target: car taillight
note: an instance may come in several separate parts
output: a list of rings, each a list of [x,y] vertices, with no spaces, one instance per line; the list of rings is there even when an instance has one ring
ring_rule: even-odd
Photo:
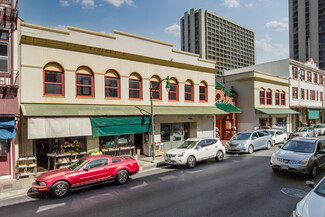
[[[224,147],[226,145],[222,142],[221,142]]]

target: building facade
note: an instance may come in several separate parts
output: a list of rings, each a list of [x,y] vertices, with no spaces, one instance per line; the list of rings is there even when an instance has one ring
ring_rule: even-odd
[[[306,62],[301,62],[291,59],[282,59],[284,60],[275,61],[256,65],[239,69],[227,71],[226,74],[234,74],[242,72],[246,70],[256,70],[261,71],[278,76],[288,79],[290,85],[289,94],[289,102],[290,108],[296,110],[299,114],[294,115],[292,119],[292,125],[293,129],[302,126],[307,126],[315,123],[324,123],[324,107],[325,109],[324,100],[325,82],[324,84],[325,71],[318,68],[315,62],[312,58]]]
[[[253,70],[241,71],[243,72],[226,74],[223,78],[225,82],[225,87],[234,89],[237,93],[241,93],[237,103],[239,109],[243,112],[237,115],[237,121],[238,131],[250,130],[260,128],[282,128],[288,132],[292,132],[291,120],[293,115],[299,113],[289,108],[289,87],[290,85],[288,79],[263,72]]]
[[[321,69],[325,69],[325,0],[311,1],[313,0],[289,0],[289,24],[290,46],[290,58],[294,59],[300,62],[304,62],[312,58]]]
[[[181,50],[193,53],[198,54],[204,59],[211,60],[216,62],[216,68],[229,70],[232,69],[239,68],[255,64],[255,33],[251,30],[235,23],[217,14],[201,9],[192,9],[188,12],[185,12],[180,21],[181,31]]]
[[[15,39],[15,35],[17,16],[18,11],[15,4],[15,1],[9,0],[0,0],[0,179],[13,178],[15,177],[15,165],[17,140],[16,139],[17,123],[19,119],[19,107],[17,93],[18,88],[17,81],[18,74],[14,65],[15,61],[15,49],[16,44]]]
[[[154,140],[161,152],[177,146],[189,137],[210,137],[215,136],[215,115],[229,114],[215,108],[215,75],[217,71],[214,62],[202,59],[198,55],[181,51],[174,50],[172,44],[166,43],[115,30],[113,34],[105,34],[68,26],[66,30],[59,30],[25,23],[21,23],[19,30],[20,48],[20,95],[22,115],[19,152],[20,156],[37,156],[39,168],[51,169],[61,165],[51,158],[60,153],[71,152],[72,147],[77,148],[72,153],[105,153],[121,155],[126,153],[133,154],[131,148],[137,149],[137,153],[152,156],[150,87],[152,87],[153,98],[154,128]],[[165,88],[168,80],[170,85],[169,93]],[[70,159],[61,162],[69,163]]]

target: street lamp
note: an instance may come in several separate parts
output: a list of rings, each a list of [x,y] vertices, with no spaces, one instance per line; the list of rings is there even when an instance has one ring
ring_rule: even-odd
[[[166,81],[166,85],[165,87],[167,92],[171,91],[170,90],[170,86],[169,77],[168,75],[167,78],[161,80],[156,87],[153,87],[152,83],[151,82],[150,89],[150,93],[151,111],[151,116],[152,138],[153,154],[153,158],[152,163],[155,163],[156,161],[156,157],[155,152],[156,147],[154,139],[154,120],[153,103],[153,95],[157,90],[162,82],[165,81]]]

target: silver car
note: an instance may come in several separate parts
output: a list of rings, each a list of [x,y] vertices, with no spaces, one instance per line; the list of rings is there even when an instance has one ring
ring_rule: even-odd
[[[319,168],[325,165],[325,139],[317,138],[305,138],[301,137],[299,138],[294,138],[288,141],[281,149],[276,152],[272,154],[270,162],[271,167],[274,172],[277,172],[281,170],[304,174],[309,176],[310,179],[316,177]]]
[[[314,129],[315,128],[309,127],[302,127],[298,128],[296,131],[292,132],[289,136],[289,139],[296,137],[311,137],[315,136]]]
[[[227,152],[243,152],[251,154],[251,152],[252,154],[255,150],[267,148],[265,149],[270,149],[272,145],[272,138],[270,134],[265,130],[250,130],[252,131],[247,131],[241,132],[232,137],[226,144],[226,148]]]
[[[325,124],[318,124],[313,126],[315,132],[317,136],[322,135],[324,135],[325,133]]]

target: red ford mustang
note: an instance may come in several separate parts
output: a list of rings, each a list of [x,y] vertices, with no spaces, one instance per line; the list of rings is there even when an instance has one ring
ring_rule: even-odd
[[[36,177],[36,182],[32,183],[33,190],[43,193],[51,193],[56,198],[64,197],[68,195],[72,189],[92,184],[106,181],[114,179],[117,184],[125,184],[128,180],[130,175],[136,174],[139,170],[138,164],[134,157],[127,156],[121,157],[123,158],[101,155],[103,156],[94,156],[84,157],[78,160],[66,168],[58,169],[46,172]]]

